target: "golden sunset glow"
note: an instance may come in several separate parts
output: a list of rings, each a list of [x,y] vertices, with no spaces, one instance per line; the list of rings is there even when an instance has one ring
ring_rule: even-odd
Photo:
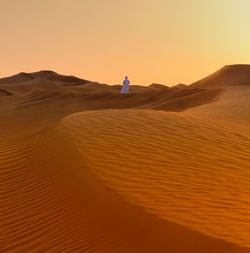
[[[248,63],[250,56],[249,14],[250,4],[249,0],[213,0],[209,1],[201,0],[129,0],[125,1],[117,0],[98,1],[88,0],[75,0],[71,1],[61,0],[26,0],[22,1],[16,0],[10,1],[2,0],[0,10],[1,32],[1,67],[0,76],[11,75],[21,70],[28,72],[43,69],[50,69],[62,73],[75,75],[88,79],[112,84],[121,82],[124,75],[128,75],[133,83],[146,85],[155,82],[171,85],[181,82],[189,84],[227,64],[240,63]]]
[[[250,0],[0,0],[1,47],[0,92],[0,252],[9,253],[20,252],[87,253],[250,253],[250,160],[249,156],[250,142]]]

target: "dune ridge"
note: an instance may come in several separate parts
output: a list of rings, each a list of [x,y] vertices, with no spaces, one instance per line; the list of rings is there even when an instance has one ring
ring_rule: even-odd
[[[152,109],[176,111],[181,111],[194,106],[212,102],[218,98],[222,92],[222,90],[218,88],[211,90],[204,88],[193,88],[190,86],[176,85],[178,86],[169,87],[159,84],[153,84],[146,87],[145,86],[133,85],[131,87],[131,94],[121,97],[120,94],[121,85],[110,85],[97,83],[71,76],[61,75],[52,71],[45,70],[31,73],[22,73],[9,77],[0,79],[0,88],[7,90],[11,93],[13,93],[13,97],[6,101],[16,103],[20,100],[26,99],[28,102],[30,94],[35,92],[43,94],[44,92],[44,97],[51,92],[58,91],[58,95],[67,93],[71,97],[72,101],[78,104],[79,111],[82,110],[128,108],[135,108]],[[81,107],[81,101],[84,102]],[[195,100],[195,103],[191,102]]]
[[[227,65],[222,68],[214,73],[190,85],[193,87],[197,87],[204,88],[204,87],[211,88],[216,86],[217,87],[237,86],[246,85],[250,85],[250,65],[248,64],[237,64],[233,65]]]

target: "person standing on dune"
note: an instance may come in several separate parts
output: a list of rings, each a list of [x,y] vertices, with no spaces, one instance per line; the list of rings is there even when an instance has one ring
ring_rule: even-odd
[[[129,81],[127,76],[125,76],[125,78],[123,82],[123,86],[121,90],[121,94],[128,93],[129,93],[129,89],[130,81]]]

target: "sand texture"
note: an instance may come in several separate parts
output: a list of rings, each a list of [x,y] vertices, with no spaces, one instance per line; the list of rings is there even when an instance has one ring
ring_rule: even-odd
[[[250,253],[250,115],[250,65],[234,65],[225,67],[214,74],[191,85],[180,85],[169,87],[159,84],[153,84],[147,87],[132,85],[130,94],[120,94],[121,85],[108,85],[81,79],[71,76],[63,76],[51,71],[43,71],[32,73],[21,73],[0,80],[0,252],[9,253],[44,252],[61,253],[65,252],[118,253],[159,253],[163,252],[180,253]]]

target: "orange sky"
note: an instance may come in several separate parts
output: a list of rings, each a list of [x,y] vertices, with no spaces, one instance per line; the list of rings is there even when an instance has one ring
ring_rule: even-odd
[[[188,84],[209,74],[226,64],[243,63],[250,63],[250,34],[249,30],[250,18],[250,0],[115,0],[1,0],[0,17],[1,45],[0,50],[1,60],[0,77],[11,75],[21,71],[30,72],[45,69],[49,69],[64,74],[72,74],[86,79],[113,84],[120,83],[124,75],[128,75],[132,83],[147,85],[154,82],[172,85],[182,82]]]

